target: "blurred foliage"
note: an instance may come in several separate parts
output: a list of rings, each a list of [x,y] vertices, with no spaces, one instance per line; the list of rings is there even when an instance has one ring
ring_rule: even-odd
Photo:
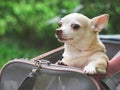
[[[109,31],[104,31],[104,33],[109,34],[116,33],[120,33],[120,29],[119,31],[120,25],[120,20],[118,20],[120,15],[120,8],[119,1],[115,0],[104,0],[100,1],[96,0],[69,0],[71,1],[66,0],[62,1],[63,0],[54,0],[50,1],[46,0],[1,0],[0,5],[0,36],[2,37],[17,38],[22,41],[24,40],[24,41],[32,44],[45,45],[53,47],[57,47],[58,44],[57,41],[54,36],[54,33],[57,26],[56,23],[61,17],[69,13],[75,12],[79,12],[82,13],[91,18],[97,15],[104,14],[102,13],[106,13],[110,14],[110,22],[108,26]],[[56,43],[56,45],[54,44],[52,43]]]
[[[41,45],[46,45],[50,47],[50,45],[53,47],[52,43],[55,43],[56,41],[56,45],[53,45],[56,46],[57,44],[56,40],[57,41],[54,36],[54,33],[56,26],[57,25],[52,23],[55,22],[56,24],[56,19],[60,19],[59,18],[59,15],[62,13],[66,13],[68,9],[71,13],[74,8],[74,7],[78,5],[78,3],[75,3],[79,0],[71,0],[71,2],[68,2],[68,0],[61,1],[57,0],[50,1],[46,0],[10,0],[4,1],[6,0],[1,0],[0,5],[0,34],[1,36],[5,36],[14,38],[18,38],[18,39],[23,41],[24,40],[31,44],[34,43]],[[53,20],[49,20],[52,18],[53,18],[55,17],[57,18]],[[72,1],[72,5],[71,3]],[[58,16],[56,16],[57,14]]]
[[[105,34],[120,34],[120,19],[119,21],[120,15],[120,7],[119,0],[100,0],[102,1],[96,0],[81,0],[81,4],[83,5],[83,8],[80,12],[90,17],[92,17],[102,14],[106,13],[110,15],[110,17],[108,27],[108,31],[107,29],[104,31],[102,32]]]
[[[102,33],[107,34],[120,34],[120,29],[119,31],[120,25],[120,19],[119,21],[120,13],[120,8],[119,1],[117,0],[100,0],[102,1],[96,0],[0,0],[0,41],[1,39],[0,48],[0,54],[2,57],[6,57],[6,59],[10,59],[10,57],[26,57],[26,56],[29,52],[33,52],[31,54],[38,52],[43,49],[48,50],[58,47],[60,45],[54,35],[55,30],[57,27],[57,21],[62,17],[67,14],[74,12],[77,12],[82,13],[91,18],[98,15],[102,14],[107,13],[110,15],[110,20],[108,26]],[[5,39],[10,43],[10,47],[7,42],[4,42],[4,38]],[[21,45],[24,46],[24,49],[21,48]],[[27,57],[31,57],[30,53]],[[17,53],[14,52],[19,52],[17,56]]]

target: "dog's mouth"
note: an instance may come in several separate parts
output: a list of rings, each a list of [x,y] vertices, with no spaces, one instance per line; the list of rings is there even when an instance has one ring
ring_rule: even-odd
[[[62,42],[73,40],[73,38],[67,38],[57,37],[59,41],[63,41]]]
[[[70,41],[74,39],[72,37],[68,37],[61,35],[56,35],[55,33],[55,35],[58,40],[58,41],[63,42]]]

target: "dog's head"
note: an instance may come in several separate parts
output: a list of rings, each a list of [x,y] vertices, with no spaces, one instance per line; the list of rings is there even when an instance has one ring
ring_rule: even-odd
[[[64,42],[68,42],[77,41],[82,39],[87,36],[91,36],[96,33],[100,32],[106,25],[108,21],[109,16],[108,14],[104,14],[93,18],[91,19],[90,19],[87,17],[81,14],[76,13],[72,13],[72,14],[67,15],[61,19],[58,23],[59,28],[57,29],[56,30],[56,37],[57,37],[59,41]]]

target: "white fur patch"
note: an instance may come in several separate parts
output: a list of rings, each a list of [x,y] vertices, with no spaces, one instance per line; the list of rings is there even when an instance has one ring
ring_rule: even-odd
[[[86,66],[85,66],[83,71],[85,72],[83,73],[89,74],[93,74],[97,73],[96,68],[93,64],[89,63],[91,64],[89,64]]]

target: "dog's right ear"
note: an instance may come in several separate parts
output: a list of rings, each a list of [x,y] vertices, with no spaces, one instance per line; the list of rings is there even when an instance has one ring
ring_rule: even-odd
[[[92,19],[91,20],[92,29],[97,32],[100,32],[104,27],[105,29],[105,27],[107,24],[109,19],[109,15],[108,14],[105,14],[95,17]]]

